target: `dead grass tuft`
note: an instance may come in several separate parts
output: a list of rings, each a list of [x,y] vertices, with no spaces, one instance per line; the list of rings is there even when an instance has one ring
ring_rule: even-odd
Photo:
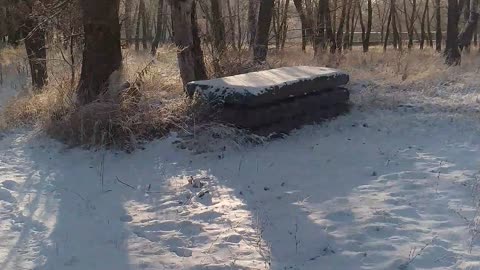
[[[71,79],[65,73],[63,77],[57,77],[40,93],[30,93],[19,96],[8,103],[2,115],[3,123],[3,128],[14,128],[35,125],[48,134],[72,146],[101,147],[114,147],[130,150],[134,149],[139,143],[163,136],[174,130],[188,130],[194,121],[201,117],[201,105],[189,102],[184,97],[176,65],[175,50],[171,47],[165,47],[160,49],[155,60],[146,55],[135,52],[125,51],[123,69],[112,76],[110,90],[100,97],[98,101],[79,108],[75,106],[74,89],[71,84]],[[118,91],[127,80],[131,86],[123,91]]]

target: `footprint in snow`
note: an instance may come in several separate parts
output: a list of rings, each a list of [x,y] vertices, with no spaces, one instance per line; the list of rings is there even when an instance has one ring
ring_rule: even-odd
[[[133,220],[132,216],[128,215],[124,215],[120,217],[120,221],[123,222],[129,222],[133,221]]]
[[[242,236],[235,234],[227,236],[224,239],[225,242],[231,243],[235,243],[235,244],[240,242],[242,240]]]
[[[15,181],[11,180],[6,180],[1,183],[1,185],[2,187],[8,190],[11,190],[12,191],[16,189],[17,183]]]
[[[332,212],[328,214],[327,214],[325,218],[335,222],[351,222],[354,220],[354,216],[352,211],[350,210],[339,210],[341,211]]]
[[[191,257],[192,255],[192,250],[185,248],[177,247],[173,247],[172,249],[171,247],[171,251],[177,255],[177,256],[182,257]]]
[[[9,190],[8,190],[4,188],[0,188],[0,201],[4,201],[10,203],[15,203],[16,201],[16,200]]]

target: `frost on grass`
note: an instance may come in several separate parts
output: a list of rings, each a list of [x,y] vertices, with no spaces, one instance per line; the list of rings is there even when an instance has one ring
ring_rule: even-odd
[[[179,138],[173,142],[180,148],[189,150],[195,153],[209,153],[207,152],[220,153],[229,150],[240,150],[249,146],[259,145],[266,141],[266,138],[251,133],[247,131],[223,124],[217,123],[208,123],[193,126],[193,129],[189,131],[185,130],[178,133],[177,138]]]

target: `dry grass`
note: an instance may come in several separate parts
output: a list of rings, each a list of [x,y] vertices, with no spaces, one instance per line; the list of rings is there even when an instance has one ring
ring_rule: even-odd
[[[72,88],[71,79],[64,64],[51,61],[49,68],[51,74],[49,84],[41,93],[30,93],[26,91],[18,97],[8,103],[2,115],[2,127],[7,129],[35,125],[53,137],[73,146],[109,146],[118,147],[128,150],[133,149],[140,142],[163,136],[172,130],[185,130],[190,126],[189,122],[193,121],[195,105],[190,104],[184,99],[181,85],[176,66],[175,50],[171,47],[165,47],[160,49],[156,59],[152,61],[152,57],[132,51],[125,51],[123,69],[112,77],[110,89],[114,89],[128,80],[141,95],[134,97],[124,93],[120,98],[114,91],[107,92],[96,102],[80,108],[75,107],[74,83]]]
[[[50,83],[41,93],[35,94],[28,91],[8,103],[2,115],[1,122],[4,129],[35,125],[53,137],[61,140],[70,145],[97,146],[113,146],[129,150],[134,148],[140,142],[163,136],[172,131],[177,131],[189,138],[200,130],[215,130],[216,137],[220,132],[207,123],[208,128],[201,128],[204,117],[201,105],[189,103],[184,98],[176,63],[175,47],[167,46],[160,49],[154,62],[147,52],[124,51],[124,62],[123,69],[112,77],[112,90],[126,81],[135,82],[138,96],[123,95],[119,97],[113,90],[100,97],[100,101],[77,109],[74,104],[74,92],[67,66],[61,61],[49,61]],[[480,88],[480,80],[476,79],[480,66],[477,52],[473,52],[464,59],[461,67],[448,68],[444,65],[442,56],[430,49],[400,52],[391,50],[385,52],[380,48],[373,48],[366,55],[357,49],[337,55],[326,54],[314,60],[311,52],[304,53],[295,46],[281,52],[271,51],[267,65],[261,66],[252,65],[249,59],[250,53],[230,51],[220,60],[221,74],[215,73],[210,60],[207,55],[207,68],[212,76],[223,76],[276,67],[299,65],[320,65],[340,68],[350,73],[352,78],[353,102],[359,106],[369,108],[394,108],[403,103],[419,103],[436,110],[464,110],[468,112],[476,111],[476,107],[480,98],[474,89]],[[24,61],[24,55],[17,50],[9,49],[2,51],[2,65],[12,67],[19,61]],[[198,142],[187,142],[188,148]],[[54,54],[51,59],[60,58]],[[224,134],[237,134],[230,131]]]

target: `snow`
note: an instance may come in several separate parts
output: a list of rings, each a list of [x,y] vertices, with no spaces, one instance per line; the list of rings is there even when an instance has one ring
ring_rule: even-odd
[[[179,148],[177,141],[185,139],[172,134],[169,138],[152,142],[132,154],[113,151],[91,151],[69,148],[34,131],[15,131],[0,138],[0,270],[32,269],[39,270],[70,269],[74,270],[201,269],[436,269],[480,269],[480,253],[478,238],[479,165],[480,155],[479,119],[474,113],[452,109],[429,98],[427,105],[413,102],[397,104],[403,100],[388,99],[391,103],[387,109],[373,106],[381,97],[370,100],[367,92],[358,91],[359,85],[352,85],[353,100],[357,105],[350,114],[321,125],[307,126],[282,139],[254,146],[232,148],[229,139],[196,135],[204,140],[202,146],[215,144],[215,151],[196,154]],[[475,104],[476,91],[472,88],[467,99],[457,91],[451,97],[462,98],[462,104]],[[439,97],[450,97],[449,91],[438,87]],[[406,92],[392,88],[387,95]]]
[[[0,201],[0,269],[264,269],[377,269],[475,269],[480,267],[480,252],[472,240],[471,228],[466,220],[474,217],[476,210],[471,193],[475,190],[480,150],[475,120],[405,111],[355,111],[326,125],[308,126],[285,139],[246,149],[194,155],[173,145],[174,137],[150,143],[145,150],[129,154],[106,151],[92,152],[76,149],[69,149],[49,139],[27,133],[11,134],[1,141],[0,173],[3,182],[0,194],[11,194],[16,199]],[[421,252],[409,263],[416,252]]]
[[[286,67],[261,71],[210,80],[198,81],[191,82],[190,84],[196,87],[195,91],[207,97],[211,95],[216,96],[220,94],[224,96],[243,94],[257,96],[261,95],[277,87],[294,84],[300,81],[309,80],[320,77],[334,78],[338,76],[347,76],[346,80],[348,83],[348,75],[341,71],[334,69],[325,67],[305,66],[296,66],[292,67]]]

